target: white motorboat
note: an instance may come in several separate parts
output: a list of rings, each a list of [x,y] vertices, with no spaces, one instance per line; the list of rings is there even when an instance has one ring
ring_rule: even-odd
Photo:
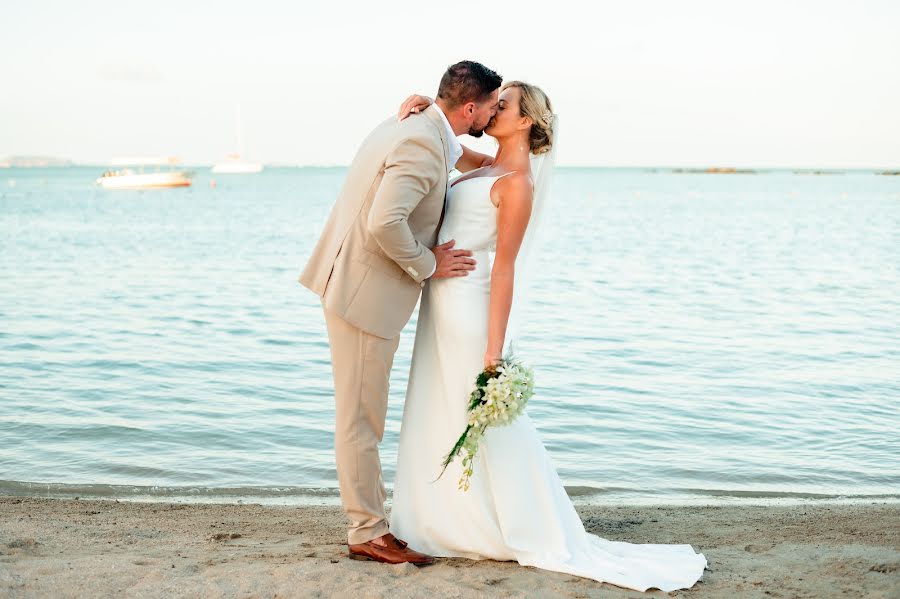
[[[129,168],[105,172],[95,183],[106,189],[140,189],[186,187],[191,185],[191,173],[187,171],[173,171],[142,173],[136,173]]]
[[[161,170],[162,165],[173,165],[179,162],[177,158],[151,158],[149,159],[114,159],[112,164],[133,165],[125,168],[107,170],[96,180],[96,184],[106,189],[145,189],[186,187],[191,185],[193,172],[184,170]],[[145,167],[149,165],[156,165],[156,170],[145,172]]]

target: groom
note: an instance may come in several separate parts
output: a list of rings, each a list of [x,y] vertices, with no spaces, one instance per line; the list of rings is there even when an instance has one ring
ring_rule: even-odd
[[[345,181],[320,238],[298,281],[321,297],[330,344],[336,403],[335,452],[342,505],[349,518],[348,543],[349,557],[392,563],[431,564],[435,558],[415,551],[389,533],[384,508],[386,494],[377,447],[383,436],[387,406],[389,377],[401,330],[409,320],[427,279],[469,275],[475,264],[470,251],[453,249],[454,241],[435,246],[447,191],[448,175],[463,151],[455,136],[465,133],[480,136],[497,109],[501,76],[477,62],[463,61],[449,67],[441,79],[435,103],[421,113],[400,121],[394,116],[381,123],[364,140],[348,170]]]

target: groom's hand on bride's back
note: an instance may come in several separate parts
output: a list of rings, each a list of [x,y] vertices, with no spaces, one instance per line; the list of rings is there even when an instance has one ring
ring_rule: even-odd
[[[435,256],[437,265],[435,272],[431,277],[432,279],[464,276],[468,275],[470,271],[475,269],[476,262],[472,257],[472,252],[468,250],[459,250],[453,249],[456,240],[452,240],[431,249]]]

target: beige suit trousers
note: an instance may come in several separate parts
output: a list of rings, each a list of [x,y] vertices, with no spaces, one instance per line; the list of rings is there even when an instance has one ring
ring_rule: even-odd
[[[386,492],[383,480],[378,445],[383,437],[387,409],[390,373],[400,336],[387,339],[370,334],[352,325],[330,310],[324,309],[331,352],[335,392],[336,425],[335,432],[336,465],[343,508],[349,519],[348,544],[360,544],[389,533],[384,507]]]

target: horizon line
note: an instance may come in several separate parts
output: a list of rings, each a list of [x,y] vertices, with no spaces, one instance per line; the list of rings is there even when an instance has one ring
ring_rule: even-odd
[[[836,166],[782,165],[743,165],[718,163],[699,164],[556,164],[557,168],[570,169],[632,169],[651,170],[649,169],[704,171],[708,170],[731,171],[759,171],[782,170],[823,171],[900,171],[900,165]],[[114,160],[102,161],[77,161],[37,155],[12,155],[0,159],[0,169],[31,168],[93,167],[100,168],[138,166],[153,167],[157,164],[114,164]],[[349,164],[308,163],[274,162],[259,162],[266,168],[319,168],[323,169],[348,168]],[[179,162],[166,165],[173,168],[211,168],[216,162],[199,161],[201,162]],[[19,165],[11,164],[15,160],[22,161],[48,162],[52,164]]]

